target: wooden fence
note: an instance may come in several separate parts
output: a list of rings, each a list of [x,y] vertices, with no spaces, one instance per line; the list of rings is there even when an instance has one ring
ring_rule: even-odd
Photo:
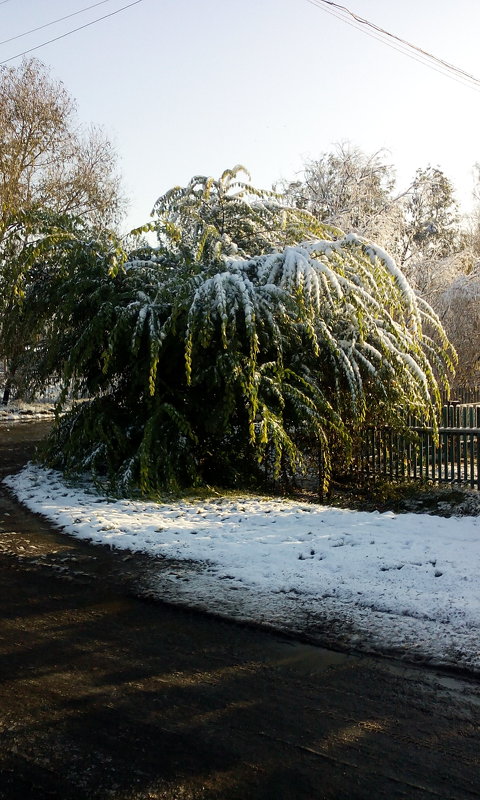
[[[450,395],[453,402],[464,404],[480,404],[480,386],[471,386],[469,387],[457,387],[452,389]],[[443,397],[446,404],[448,403],[446,396]]]
[[[382,475],[392,480],[420,479],[453,484],[465,484],[480,490],[480,406],[461,406],[457,404],[450,404],[444,407],[438,442],[434,439],[433,430],[412,419],[411,435],[403,436],[389,429],[368,428],[357,461],[358,469],[368,475]]]

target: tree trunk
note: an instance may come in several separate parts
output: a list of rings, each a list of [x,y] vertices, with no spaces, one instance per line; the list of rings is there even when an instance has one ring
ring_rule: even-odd
[[[8,361],[5,365],[5,369],[4,376],[5,378],[3,396],[2,401],[2,405],[7,405],[10,399],[11,393],[14,383],[13,379],[14,377],[15,369],[8,369]]]
[[[11,380],[7,379],[6,383],[5,383],[3,395],[2,402],[3,405],[7,405],[9,401],[11,392],[12,384]]]

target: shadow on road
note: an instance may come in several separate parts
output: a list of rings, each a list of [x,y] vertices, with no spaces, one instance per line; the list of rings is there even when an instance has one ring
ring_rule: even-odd
[[[73,800],[208,799],[215,800],[345,800],[387,798],[462,800],[478,798],[480,693],[477,684],[459,681],[442,674],[393,665],[385,661],[334,653],[254,630],[134,597],[124,579],[118,555],[63,537],[0,491],[0,728],[0,799]],[[9,463],[19,465],[23,456],[18,445]]]

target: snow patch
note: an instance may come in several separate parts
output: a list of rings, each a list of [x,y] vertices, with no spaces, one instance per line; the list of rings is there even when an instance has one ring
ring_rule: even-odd
[[[231,618],[253,620],[292,632],[312,635],[329,627],[341,639],[345,630],[356,647],[372,651],[392,651],[409,658],[423,657],[433,662],[480,670],[480,598],[478,571],[480,560],[480,517],[444,518],[420,514],[368,513],[275,499],[243,498],[192,502],[158,503],[101,497],[87,486],[84,490],[66,485],[60,473],[31,464],[4,481],[33,512],[41,513],[69,534],[102,545],[146,553],[170,560],[149,581],[148,591],[171,602],[193,606]]]

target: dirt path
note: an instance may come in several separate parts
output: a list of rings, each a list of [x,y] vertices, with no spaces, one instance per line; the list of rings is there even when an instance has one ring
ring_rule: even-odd
[[[108,800],[198,800],[356,800],[441,798],[445,800],[480,798],[480,686],[441,673],[405,667],[385,661],[334,653],[134,597],[135,577],[143,562],[66,538],[20,507],[0,489],[0,595],[2,614],[0,629],[0,799]],[[13,437],[0,428],[0,474],[20,465],[27,458],[32,431],[26,426]]]

